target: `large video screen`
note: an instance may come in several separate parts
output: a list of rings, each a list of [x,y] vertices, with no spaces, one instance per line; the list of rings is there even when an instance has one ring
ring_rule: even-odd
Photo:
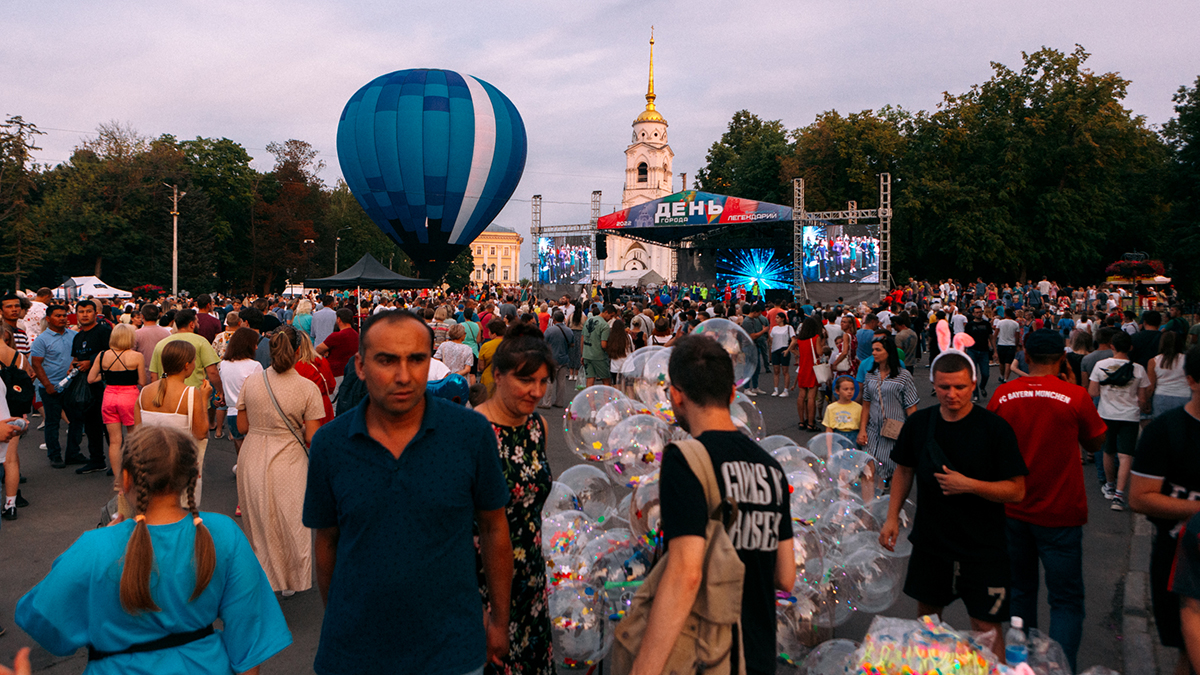
[[[543,236],[538,238],[538,283],[555,284],[582,284],[591,282],[591,236],[573,236],[547,237]]]
[[[880,245],[877,225],[824,225],[806,226],[803,230],[803,262],[802,273],[806,283],[879,283],[879,265]]]
[[[718,285],[728,283],[734,288],[742,285],[749,293],[756,281],[761,292],[770,289],[791,289],[794,283],[791,252],[786,250],[763,248],[742,248],[740,249],[724,249],[716,251],[716,276]]]

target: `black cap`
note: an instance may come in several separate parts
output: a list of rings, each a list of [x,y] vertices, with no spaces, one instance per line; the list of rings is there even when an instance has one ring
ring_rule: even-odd
[[[1031,333],[1025,340],[1025,350],[1028,355],[1059,355],[1065,352],[1065,339],[1058,331],[1043,329]]]

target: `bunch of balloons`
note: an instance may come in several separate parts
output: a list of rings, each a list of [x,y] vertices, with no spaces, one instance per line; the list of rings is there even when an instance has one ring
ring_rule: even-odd
[[[846,623],[855,612],[879,613],[890,607],[899,596],[911,548],[908,537],[916,507],[908,501],[900,509],[900,533],[893,551],[887,551],[878,543],[879,532],[888,515],[890,496],[884,494],[875,459],[837,434],[817,434],[803,447],[786,436],[770,436],[759,442],[781,464],[789,481],[794,535],[793,548],[798,574],[791,594],[781,594],[777,601],[777,640],[781,668],[797,668],[817,656],[812,666],[825,662],[824,653],[843,650],[847,645],[823,643],[824,650],[808,654],[822,629],[831,629]],[[804,671],[815,675],[826,671],[809,667]]]
[[[619,503],[617,486],[602,469],[584,464],[567,469],[553,484],[551,494],[542,510],[542,549],[546,562],[549,591],[548,608],[550,616],[556,666],[561,670],[590,668],[606,655],[611,646],[613,628],[631,602],[633,595],[657,558],[660,540],[657,472],[647,476]]]

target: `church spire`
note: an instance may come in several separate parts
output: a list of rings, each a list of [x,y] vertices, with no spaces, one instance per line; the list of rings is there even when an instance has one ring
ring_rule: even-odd
[[[646,106],[644,111],[635,119],[634,124],[645,122],[654,122],[666,125],[666,121],[656,109],[655,103],[656,97],[654,85],[654,73],[653,50],[655,42],[652,25],[650,44],[650,58],[648,87],[646,97]]]
[[[649,76],[648,90],[646,95],[647,105],[646,110],[651,111],[655,110],[655,106],[654,102],[656,98],[654,90],[654,78],[653,47],[655,43],[653,32],[654,27],[652,26],[650,41],[650,53]]]

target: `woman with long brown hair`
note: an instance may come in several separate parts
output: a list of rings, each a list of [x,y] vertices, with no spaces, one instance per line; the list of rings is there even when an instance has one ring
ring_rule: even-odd
[[[165,343],[160,355],[163,377],[145,387],[139,395],[135,409],[134,426],[167,426],[190,434],[197,442],[197,467],[200,476],[196,488],[196,500],[200,501],[203,482],[203,466],[207,442],[208,429],[207,406],[212,388],[207,379],[202,379],[199,388],[186,385],[186,380],[195,371],[196,349],[191,343],[181,340],[172,340]]]
[[[238,495],[247,536],[273,588],[286,596],[312,588],[312,533],[301,521],[308,466],[307,448],[325,413],[318,387],[295,370],[299,333],[291,326],[284,326],[270,336],[271,367],[245,381],[237,403],[239,431],[245,435],[237,466]]]
[[[266,578],[238,526],[228,516],[198,511],[194,494],[198,478],[196,445],[188,435],[173,428],[144,426],[128,436],[119,473],[126,493],[134,496],[135,517],[84,534],[56,560],[49,574],[17,603],[16,623],[52,654],[65,656],[87,646],[90,673],[154,674],[159,673],[258,673],[258,665],[291,644],[291,635]],[[213,625],[219,618],[223,628],[218,632]]]
[[[799,420],[798,429],[814,432],[820,431],[816,409],[818,384],[814,369],[824,351],[824,332],[820,323],[815,317],[809,316],[801,325],[800,330],[789,350],[797,353],[797,411]]]

